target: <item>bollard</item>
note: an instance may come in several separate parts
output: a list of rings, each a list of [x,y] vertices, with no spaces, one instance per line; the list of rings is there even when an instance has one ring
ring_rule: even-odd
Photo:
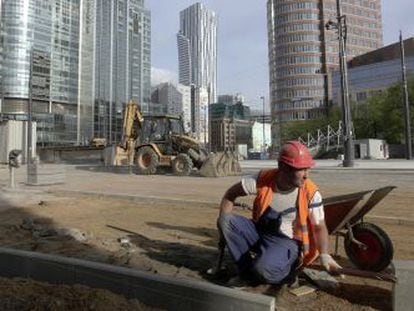
[[[13,189],[15,188],[15,169],[21,166],[21,150],[18,150],[14,149],[10,151],[8,156],[9,174],[10,179],[9,183],[9,187]]]
[[[15,187],[15,167],[9,166],[9,176],[10,178],[9,183],[9,187],[12,189],[16,188]]]

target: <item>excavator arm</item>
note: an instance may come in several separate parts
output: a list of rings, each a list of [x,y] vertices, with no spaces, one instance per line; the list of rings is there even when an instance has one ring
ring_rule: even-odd
[[[140,111],[138,104],[133,101],[134,100],[129,100],[128,104],[126,105],[125,110],[123,122],[123,133],[122,140],[121,144],[116,147],[115,156],[115,165],[120,165],[126,158],[128,165],[133,165],[135,153],[136,140],[139,134],[136,130],[141,131],[144,119]]]
[[[138,133],[136,133],[134,125],[136,121],[139,129],[141,131],[144,119],[141,113],[137,104],[131,99],[126,106],[125,111],[123,123],[123,132],[122,147],[127,151],[131,141],[135,141],[137,137]]]

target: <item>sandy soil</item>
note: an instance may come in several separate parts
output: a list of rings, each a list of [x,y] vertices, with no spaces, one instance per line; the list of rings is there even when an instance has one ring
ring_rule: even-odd
[[[81,196],[71,197],[55,197],[51,196],[44,200],[24,206],[13,206],[0,212],[0,245],[10,247],[47,253],[51,253],[108,263],[176,277],[189,277],[225,285],[226,279],[212,279],[205,274],[206,270],[215,265],[217,258],[217,233],[215,227],[215,222],[217,215],[217,206],[210,204],[171,203],[166,201],[144,200],[137,202]],[[391,284],[370,279],[347,276],[344,280],[340,280],[340,287],[334,290],[319,291],[300,297],[295,297],[285,288],[273,288],[266,286],[251,287],[244,290],[277,296],[277,310],[391,310]],[[414,259],[414,240],[405,238],[414,235],[414,227],[376,223],[388,233],[394,244],[396,259]],[[135,302],[124,301],[122,310],[140,310]],[[351,266],[341,246],[338,261],[345,266]],[[3,291],[8,281],[2,280],[0,295],[6,295]],[[73,289],[63,288],[62,292],[69,294]],[[95,289],[90,295],[100,296]],[[104,311],[97,304],[95,309]],[[81,305],[82,301],[72,302]],[[394,203],[398,206],[398,197]]]
[[[0,309],[9,311],[40,310],[58,310],[62,311],[77,310],[91,310],[114,311],[128,310],[151,311],[160,310],[148,307],[136,300],[128,300],[124,297],[113,293],[106,290],[91,288],[81,285],[70,286],[64,285],[55,285],[24,279],[12,279],[0,278]]]

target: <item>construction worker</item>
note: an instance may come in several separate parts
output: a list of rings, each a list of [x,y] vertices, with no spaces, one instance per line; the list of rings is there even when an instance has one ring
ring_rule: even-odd
[[[290,141],[282,147],[278,161],[278,169],[262,170],[257,175],[244,177],[240,182],[235,184],[227,190],[221,202],[218,223],[219,231],[239,269],[239,276],[245,279],[271,284],[281,284],[291,280],[296,268],[300,265],[307,265],[313,262],[318,256],[323,267],[328,271],[333,271],[341,268],[328,253],[328,233],[324,218],[324,213],[321,195],[316,186],[308,177],[310,168],[314,166],[314,162],[307,147],[297,141]],[[247,195],[256,195],[253,207],[252,220],[232,213],[236,198]]]

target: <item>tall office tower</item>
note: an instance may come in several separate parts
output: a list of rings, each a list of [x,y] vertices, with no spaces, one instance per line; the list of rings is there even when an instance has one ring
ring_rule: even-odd
[[[2,54],[0,66],[0,85],[2,100],[0,108],[1,117],[5,119],[28,119],[29,103],[32,102],[31,108],[33,120],[37,121],[37,140],[40,145],[74,144],[79,142],[82,127],[78,117],[87,98],[91,99],[91,88],[87,88],[87,80],[91,78],[80,71],[79,67],[82,62],[87,68],[87,59],[92,57],[90,48],[83,44],[83,34],[87,39],[86,31],[80,31],[81,23],[85,29],[89,29],[93,20],[93,0],[82,1],[78,0],[2,0],[0,8],[1,18],[0,40]],[[85,96],[85,101],[79,102],[79,95]],[[88,136],[92,135],[86,129],[82,134]]]
[[[144,8],[144,0],[110,0],[105,1],[97,1],[96,20],[95,67],[95,136],[104,137],[111,142],[120,140],[122,133],[122,112],[124,106],[131,98],[140,104],[142,111],[147,111],[151,96],[151,21],[150,12]]]
[[[269,71],[270,95],[272,119],[272,145],[277,149],[280,145],[281,134],[284,122],[319,118],[326,113],[331,97],[331,79],[332,71],[339,66],[338,55],[338,31],[326,29],[326,23],[330,20],[336,22],[337,9],[336,0],[268,0],[267,7],[269,58]],[[376,49],[382,45],[381,0],[342,0],[342,13],[346,15],[347,27],[347,54],[349,58]]]
[[[207,91],[208,95],[208,103],[216,103],[217,81],[217,18],[216,13],[208,9],[202,3],[196,3],[180,12],[180,28],[177,36],[179,69],[179,83],[185,85],[194,87],[196,91],[192,94],[202,94],[196,89],[202,89]],[[197,104],[204,101],[200,99],[192,103],[192,120],[196,123],[191,125],[195,132],[205,140],[207,135],[198,132],[199,129],[203,129],[206,127],[197,123],[201,120],[196,116],[205,115],[205,109]]]

